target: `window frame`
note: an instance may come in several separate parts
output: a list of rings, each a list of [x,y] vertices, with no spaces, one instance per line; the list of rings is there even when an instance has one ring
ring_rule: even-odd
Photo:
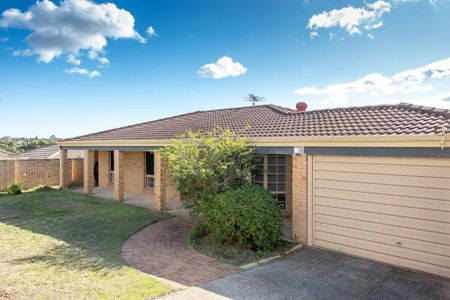
[[[275,154],[265,154],[263,158],[262,164],[263,174],[254,174],[253,179],[253,183],[262,187],[273,195],[275,200],[279,203],[281,208],[285,211],[289,210],[288,205],[289,190],[288,183],[288,169],[289,159],[287,155]],[[256,175],[263,175],[263,181],[256,181]],[[275,176],[275,182],[269,182],[269,176]],[[269,184],[275,184],[275,190],[269,190]],[[269,163],[270,158],[273,158],[277,161],[274,163]],[[270,167],[275,167],[275,172],[269,172]],[[284,190],[279,189],[280,184],[284,184]],[[280,195],[284,195],[284,200],[280,201],[279,199]],[[280,165],[280,158],[284,158],[284,163]],[[284,172],[280,172],[279,168],[284,166]],[[279,181],[280,176],[284,176],[284,181]]]
[[[112,184],[114,183],[114,151],[109,151],[109,183]]]
[[[145,188],[150,190],[154,189],[155,179],[155,167],[155,161],[154,152],[153,152],[148,151],[144,152],[144,186]],[[147,173],[148,172],[147,167],[147,159],[150,157],[152,157],[153,163],[153,174]]]

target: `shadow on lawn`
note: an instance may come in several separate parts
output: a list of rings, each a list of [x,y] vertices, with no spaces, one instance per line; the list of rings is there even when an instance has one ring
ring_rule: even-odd
[[[56,266],[72,270],[76,269],[90,271],[102,271],[106,272],[120,268],[126,265],[120,256],[121,247],[127,238],[140,229],[147,225],[169,217],[169,215],[143,208],[129,205],[116,203],[109,200],[86,196],[71,192],[53,191],[55,192],[41,192],[0,198],[0,222],[20,228],[25,230],[55,238],[58,242],[53,240],[44,247],[39,255],[31,256],[8,261],[11,263],[42,263],[48,266]]]

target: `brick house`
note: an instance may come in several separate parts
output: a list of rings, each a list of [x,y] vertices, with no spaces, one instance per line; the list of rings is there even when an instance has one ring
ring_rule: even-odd
[[[61,142],[61,186],[66,187],[67,150],[84,150],[84,193],[91,194],[94,186],[94,169],[98,170],[97,180],[100,187],[113,189],[115,199],[124,201],[124,191],[146,195],[153,200],[156,209],[165,210],[167,201],[180,201],[165,171],[164,162],[155,150],[170,143],[171,139],[188,130],[211,130],[218,127],[239,130],[248,127],[242,134],[264,155],[264,174],[255,177],[255,182],[272,193],[292,223],[293,238],[303,243],[450,277],[450,111],[402,103],[395,105],[367,106],[307,111],[298,111],[274,105],[265,105],[195,112],[67,139]]]
[[[12,153],[7,152],[2,150],[0,150],[0,160],[4,160],[9,158],[9,157]]]
[[[26,152],[18,153],[8,153],[1,155],[5,152],[0,152],[0,190],[5,189],[9,184],[18,183],[25,189],[31,188],[41,184],[55,186],[59,185],[60,179],[60,148],[57,144],[35,149]],[[69,150],[67,163],[70,167],[66,170],[67,174],[66,176],[68,185],[78,185],[82,184],[83,172],[83,158],[84,152],[80,150]]]

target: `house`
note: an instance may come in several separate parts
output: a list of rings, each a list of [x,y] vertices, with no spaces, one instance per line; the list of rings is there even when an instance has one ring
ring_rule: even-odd
[[[97,165],[99,186],[112,189],[117,200],[124,201],[124,191],[147,195],[154,200],[155,209],[165,210],[167,201],[179,201],[164,168],[164,162],[155,150],[170,143],[171,139],[188,130],[211,130],[218,127],[239,130],[248,127],[242,134],[264,155],[264,174],[255,178],[255,182],[272,193],[292,223],[293,238],[300,242],[440,275],[450,278],[450,111],[402,103],[394,105],[367,106],[305,111],[298,111],[274,105],[265,105],[195,112],[81,136],[61,141],[61,186],[67,187],[65,173],[68,150],[84,150],[84,191],[88,194],[92,193],[94,180],[93,171]]]
[[[0,160],[4,160],[8,158],[10,158],[8,157],[12,154],[11,153],[1,150],[0,151]]]
[[[60,148],[57,144],[35,149],[26,152],[9,154],[2,157],[2,153],[0,151],[0,189],[4,189],[9,185],[13,183],[19,183],[25,190],[41,184],[48,185],[58,185],[60,177]],[[68,150],[68,162],[70,166],[66,171],[69,185],[77,185],[82,184],[83,170],[83,159],[84,151],[78,150]]]
[[[9,159],[59,159],[60,151],[60,147],[57,145],[50,145],[43,147],[34,149],[29,151],[18,153],[10,154],[8,158]],[[68,158],[73,159],[82,159],[85,151],[79,150],[69,150],[68,153]]]

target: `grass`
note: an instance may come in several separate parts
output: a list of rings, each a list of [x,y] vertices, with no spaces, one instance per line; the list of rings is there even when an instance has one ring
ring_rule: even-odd
[[[158,296],[169,292],[170,288],[147,275],[126,265],[120,256],[121,247],[127,238],[144,226],[168,217],[170,215],[143,208],[114,202],[71,192],[56,191],[23,194],[14,196],[0,196],[0,299],[144,299]]]
[[[269,252],[253,251],[255,250],[242,248],[234,245],[219,245],[212,240],[208,236],[194,235],[190,235],[189,242],[192,247],[199,252],[205,255],[213,257],[225,263],[233,265],[238,267],[244,265],[258,261],[262,259],[279,255],[285,255],[287,251],[297,244],[283,240],[282,240],[277,248]]]

